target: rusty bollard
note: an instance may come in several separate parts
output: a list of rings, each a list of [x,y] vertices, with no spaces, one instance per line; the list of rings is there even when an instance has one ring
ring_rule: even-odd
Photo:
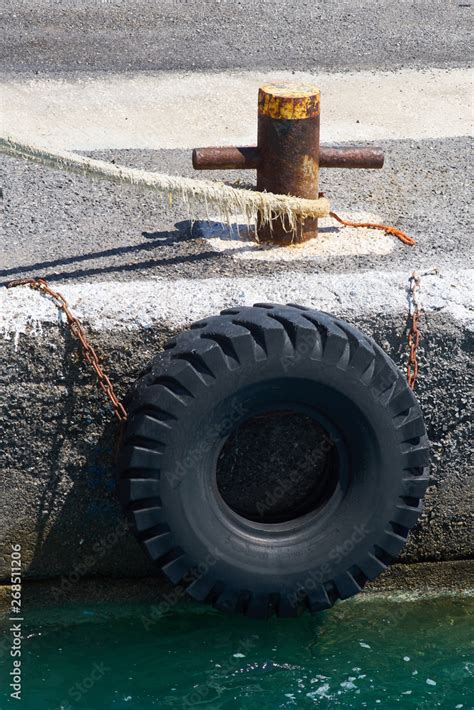
[[[257,169],[257,189],[278,194],[281,193],[317,200],[318,194],[320,101],[320,91],[315,87],[299,85],[291,86],[272,84],[259,88],[258,105],[258,148],[262,159]],[[263,225],[257,219],[257,233],[260,240],[284,244],[292,241],[301,242],[317,235],[317,219],[300,220],[297,225],[296,233],[292,233],[286,217]]]
[[[260,87],[258,97],[258,147],[223,147],[194,149],[192,156],[194,168],[199,170],[210,169],[257,169],[257,190],[314,199],[318,198],[318,183],[319,167],[356,168],[382,168],[384,159],[383,151],[379,148],[350,146],[319,146],[320,92],[316,86],[299,84],[270,84]],[[261,224],[257,215],[257,233],[260,241],[283,245],[305,241],[317,235],[317,219],[300,220],[295,231],[291,231],[288,223],[279,219],[274,220],[271,225]]]

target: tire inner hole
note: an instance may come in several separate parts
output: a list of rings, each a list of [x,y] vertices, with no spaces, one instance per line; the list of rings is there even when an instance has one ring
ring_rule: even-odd
[[[219,493],[227,505],[236,513],[249,520],[265,524],[287,522],[322,507],[334,493],[339,479],[337,448],[329,433],[317,422],[307,415],[289,411],[274,411],[253,417],[245,421],[229,436],[220,453],[217,463],[216,476]]]

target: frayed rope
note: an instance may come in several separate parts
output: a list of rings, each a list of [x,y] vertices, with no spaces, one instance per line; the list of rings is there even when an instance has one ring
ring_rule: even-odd
[[[166,194],[170,200],[175,196],[186,204],[190,202],[203,204],[207,211],[210,205],[228,225],[233,221],[232,217],[243,215],[248,225],[252,223],[256,212],[264,224],[279,218],[287,222],[291,231],[296,231],[298,220],[328,216],[330,207],[328,200],[323,197],[313,200],[231,187],[221,182],[199,180],[130,168],[78,155],[74,153],[20,142],[11,137],[0,137],[0,152],[13,157],[28,159],[40,164],[86,176],[106,179],[118,183],[138,186]]]
[[[344,220],[330,210],[330,201],[321,194],[318,199],[314,200],[232,187],[221,182],[200,180],[135,169],[86,157],[70,152],[21,142],[12,137],[0,137],[0,152],[12,157],[27,159],[40,164],[93,178],[102,178],[121,184],[135,185],[168,195],[170,205],[175,196],[186,204],[195,203],[205,206],[207,216],[210,205],[220,218],[229,225],[238,217],[244,217],[247,225],[251,225],[257,213],[261,224],[269,224],[278,219],[288,226],[288,232],[296,232],[298,221],[313,218],[332,217],[344,226],[362,227],[382,230],[395,236],[408,245],[414,245],[416,241],[397,228],[386,225],[370,223],[361,223]]]

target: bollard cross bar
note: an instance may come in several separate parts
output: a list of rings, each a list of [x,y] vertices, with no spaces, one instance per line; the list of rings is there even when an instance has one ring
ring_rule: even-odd
[[[298,84],[269,84],[260,87],[258,97],[258,133],[257,146],[195,148],[192,154],[193,167],[198,170],[223,169],[255,169],[257,173],[257,190],[283,194],[317,200],[319,187],[319,168],[350,168],[379,169],[383,167],[384,155],[382,149],[375,147],[347,146],[320,146],[320,90],[314,86]],[[291,231],[285,219],[273,221],[271,225],[261,224],[257,215],[257,232],[259,240],[282,245],[304,241],[317,236],[317,219],[299,220],[295,232]]]

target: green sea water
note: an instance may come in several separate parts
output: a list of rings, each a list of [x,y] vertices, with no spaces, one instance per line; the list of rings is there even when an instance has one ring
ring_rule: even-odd
[[[423,708],[470,709],[474,706],[473,597],[465,596],[409,599],[400,597],[359,597],[342,603],[317,616],[303,616],[294,620],[257,621],[226,616],[200,605],[182,603],[161,614],[153,614],[151,604],[73,606],[24,611],[22,649],[22,700],[11,700],[8,686],[12,660],[9,654],[9,621],[4,617],[0,624],[3,642],[0,653],[0,708],[31,710],[80,708],[90,710],[112,709],[187,708],[270,710],[301,708]]]

